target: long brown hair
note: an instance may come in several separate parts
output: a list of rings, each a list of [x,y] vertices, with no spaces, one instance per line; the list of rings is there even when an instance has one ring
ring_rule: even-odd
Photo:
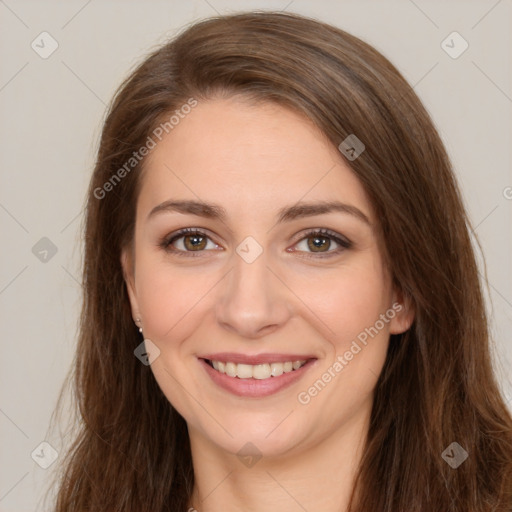
[[[353,133],[365,144],[365,151],[355,160],[346,160],[365,188],[375,208],[385,244],[384,253],[395,283],[415,307],[415,321],[407,333],[391,336],[387,359],[377,384],[369,431],[350,509],[354,512],[411,512],[416,511],[503,512],[512,510],[512,421],[493,374],[487,321],[479,275],[469,234],[471,227],[446,152],[426,109],[396,68],[370,45],[339,29],[299,15],[268,12],[253,12],[207,19],[193,25],[146,58],[119,88],[108,110],[86,203],[83,278],[83,308],[79,328],[79,340],[72,375],[79,424],[61,467],[55,511],[59,512],[112,511],[186,511],[194,480],[187,425],[161,392],[150,369],[133,355],[142,338],[133,322],[120,261],[121,249],[132,243],[136,204],[144,158],[131,169],[125,163],[145,144],[155,128],[192,97],[198,101],[239,94],[257,101],[271,101],[292,109],[312,120],[336,147]],[[455,441],[469,456],[456,469],[446,462],[445,449],[452,458]]]

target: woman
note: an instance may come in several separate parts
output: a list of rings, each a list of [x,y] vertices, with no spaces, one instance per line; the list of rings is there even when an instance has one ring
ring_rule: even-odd
[[[265,12],[220,17],[195,24],[147,58],[119,88],[106,120],[88,197],[85,232],[84,299],[73,384],[82,423],[64,462],[55,511],[200,511],[233,510],[454,511],[512,511],[512,420],[497,386],[490,361],[488,328],[466,213],[445,149],[424,107],[398,71],[371,46],[335,27],[296,15]]]

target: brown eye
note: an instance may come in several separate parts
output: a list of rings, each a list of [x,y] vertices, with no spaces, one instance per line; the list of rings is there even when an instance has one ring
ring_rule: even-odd
[[[204,249],[206,246],[207,237],[200,235],[195,234],[193,235],[186,235],[182,237],[184,241],[184,245],[187,250],[195,251]]]
[[[331,240],[327,237],[323,236],[316,236],[307,238],[308,242],[308,248],[313,252],[325,252],[329,249],[331,244]],[[325,249],[326,251],[322,250]]]

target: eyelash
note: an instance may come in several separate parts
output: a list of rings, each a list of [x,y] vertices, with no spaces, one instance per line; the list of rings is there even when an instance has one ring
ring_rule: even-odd
[[[327,229],[317,229],[306,232],[294,245],[308,238],[316,237],[327,238],[337,243],[340,247],[334,250],[323,253],[316,253],[310,252],[306,258],[324,258],[331,257],[340,253],[343,251],[352,247],[352,242],[342,237],[336,233]],[[206,233],[196,228],[184,228],[169,236],[164,237],[159,243],[159,247],[166,251],[180,256],[189,257],[202,257],[201,253],[208,251],[204,249],[200,251],[187,251],[171,248],[173,243],[177,240],[187,235],[199,235],[211,239]]]

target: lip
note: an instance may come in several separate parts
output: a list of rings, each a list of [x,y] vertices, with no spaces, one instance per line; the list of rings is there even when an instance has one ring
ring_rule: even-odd
[[[316,363],[317,358],[307,358],[301,355],[302,359],[297,358],[292,360],[301,360],[308,359],[306,363],[300,368],[276,377],[271,377],[267,379],[241,379],[237,377],[231,377],[226,374],[223,374],[211,367],[206,360],[211,358],[198,358],[200,363],[215,384],[227,391],[235,395],[240,397],[263,398],[274,394],[290,386],[295,383],[304,376],[307,371]],[[248,357],[239,354],[242,364],[260,364],[263,355],[253,357],[258,358],[256,363],[247,363]],[[279,361],[273,357],[272,362],[283,362],[290,361],[290,359],[284,359]],[[227,361],[234,362],[238,362],[228,358]],[[219,357],[222,354],[216,354],[215,357]],[[223,358],[213,360],[223,361]],[[262,362],[271,362],[267,360]]]
[[[254,365],[268,363],[279,362],[283,363],[288,362],[300,361],[312,359],[316,359],[315,355],[285,354],[279,354],[265,353],[252,355],[236,353],[224,352],[222,353],[209,354],[198,356],[201,359],[206,359],[211,361],[232,362],[238,364],[245,364]]]

